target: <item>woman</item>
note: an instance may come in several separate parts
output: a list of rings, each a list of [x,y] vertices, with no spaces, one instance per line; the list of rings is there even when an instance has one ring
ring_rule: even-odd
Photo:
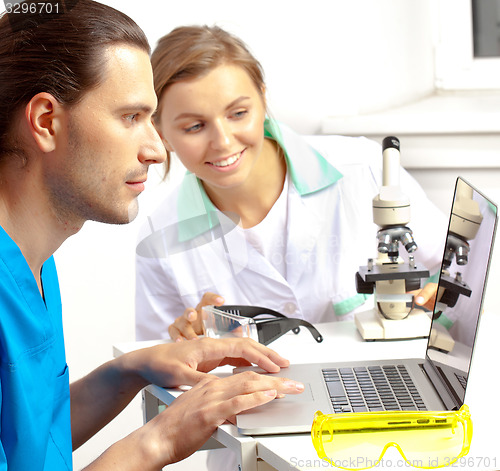
[[[261,66],[240,40],[219,27],[179,27],[160,40],[152,58],[156,92],[159,102],[155,123],[168,152],[174,152],[189,172],[149,219],[141,234],[137,259],[137,293],[136,316],[137,338],[141,340],[166,337],[168,328],[173,339],[192,338],[202,332],[199,312],[190,306],[222,303],[265,306],[291,317],[303,318],[313,323],[346,319],[365,303],[366,297],[356,292],[355,274],[376,252],[376,227],[372,222],[371,200],[379,192],[382,160],[380,145],[367,139],[329,136],[303,138],[267,117],[265,87]],[[445,233],[445,218],[429,201],[417,183],[402,169],[401,185],[412,201],[412,227],[419,248],[415,258],[435,273],[441,260],[442,247],[433,241],[434,233]],[[423,305],[432,290],[422,290],[420,296]]]

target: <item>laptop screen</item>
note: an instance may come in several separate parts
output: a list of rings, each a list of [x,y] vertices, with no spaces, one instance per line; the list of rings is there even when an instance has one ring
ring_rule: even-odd
[[[438,284],[438,288],[431,329],[427,349],[427,358],[439,375],[454,393],[455,398],[459,404],[463,404],[473,349],[482,307],[483,298],[494,239],[497,219],[497,206],[462,179],[458,178],[456,184],[442,265]]]

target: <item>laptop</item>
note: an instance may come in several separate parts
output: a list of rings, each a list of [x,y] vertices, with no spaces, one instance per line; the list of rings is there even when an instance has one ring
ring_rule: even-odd
[[[315,412],[320,410],[324,413],[340,413],[387,410],[455,410],[463,405],[475,339],[480,317],[497,222],[497,206],[463,179],[459,177],[456,182],[445,248],[438,285],[438,292],[433,313],[430,333],[424,358],[302,364],[292,365],[276,374],[305,383],[305,391],[299,395],[291,395],[239,414],[236,418],[236,424],[240,433],[246,435],[284,434],[309,432]]]

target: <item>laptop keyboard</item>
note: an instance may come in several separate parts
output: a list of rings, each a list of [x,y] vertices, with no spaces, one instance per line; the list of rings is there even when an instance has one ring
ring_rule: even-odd
[[[382,411],[387,410],[427,410],[404,365],[389,365],[385,366],[355,367],[351,368],[333,368],[323,369],[323,374],[329,393],[332,405],[335,413],[352,412]]]

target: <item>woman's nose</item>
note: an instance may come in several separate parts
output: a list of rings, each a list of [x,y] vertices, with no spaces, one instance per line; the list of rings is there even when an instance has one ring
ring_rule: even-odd
[[[231,135],[232,135],[230,127],[228,124],[221,121],[219,121],[214,124],[212,134],[212,147],[217,150],[222,149],[227,149],[231,141]]]

